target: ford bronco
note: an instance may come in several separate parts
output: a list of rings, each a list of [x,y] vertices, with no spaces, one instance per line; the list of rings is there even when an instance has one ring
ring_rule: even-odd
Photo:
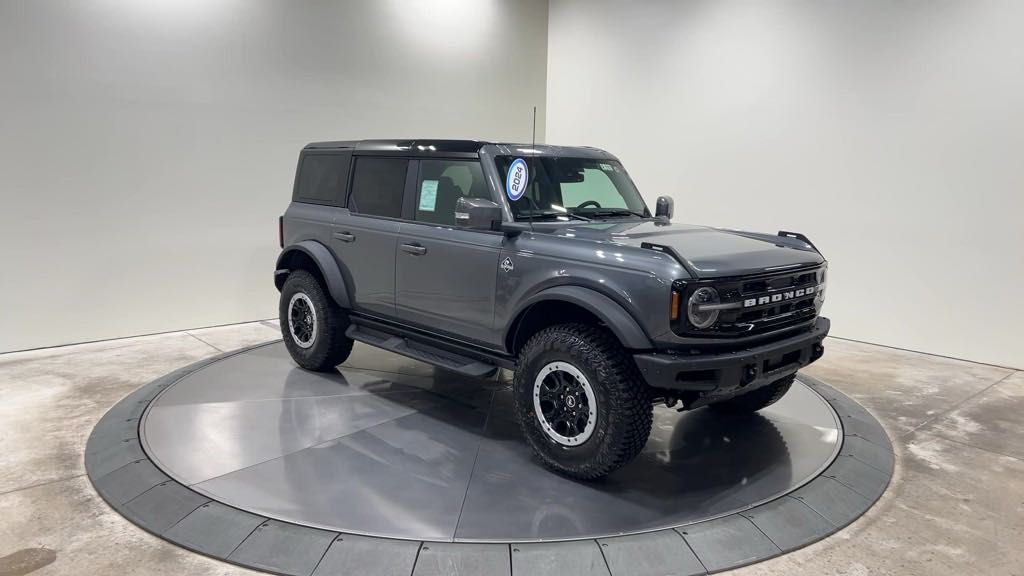
[[[632,460],[647,442],[656,403],[687,410],[705,406],[726,415],[752,413],[777,401],[789,390],[798,369],[820,358],[830,321],[820,316],[828,264],[812,243],[799,233],[765,234],[671,223],[673,199],[659,196],[652,214],[617,157],[596,148],[442,140],[313,142],[301,151],[290,205],[279,221],[281,251],[275,270],[282,338],[296,364],[309,370],[330,371],[346,360],[356,340],[469,376],[487,377],[500,368],[512,369],[515,411],[526,439],[541,461],[556,471],[582,480],[602,477]]]

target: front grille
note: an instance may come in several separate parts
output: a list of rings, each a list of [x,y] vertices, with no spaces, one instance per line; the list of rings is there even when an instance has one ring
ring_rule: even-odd
[[[825,265],[810,268],[746,277],[717,279],[702,281],[677,281],[672,288],[680,293],[681,309],[673,329],[679,335],[723,337],[753,335],[809,322],[817,316],[818,310],[815,298],[817,291],[824,288]],[[715,324],[705,329],[697,329],[690,325],[686,314],[687,302],[694,291],[706,285],[717,289],[722,304],[733,306],[721,310]]]

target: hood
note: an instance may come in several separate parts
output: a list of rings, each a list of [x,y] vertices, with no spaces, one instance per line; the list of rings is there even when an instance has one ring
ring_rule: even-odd
[[[561,235],[660,250],[670,253],[699,278],[712,278],[769,272],[824,263],[824,258],[808,243],[794,238],[681,224],[675,224],[646,220],[622,222],[572,222],[567,226],[560,227],[555,233]]]

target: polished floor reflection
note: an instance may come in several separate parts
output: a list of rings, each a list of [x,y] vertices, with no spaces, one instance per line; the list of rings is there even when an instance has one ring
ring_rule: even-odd
[[[675,526],[732,512],[784,494],[812,478],[834,458],[842,436],[832,407],[806,386],[796,385],[782,401],[759,414],[741,420],[720,418],[705,409],[681,414],[664,407],[656,409],[653,434],[640,458],[600,482],[580,483],[549,472],[533,459],[511,416],[511,397],[507,379],[469,380],[376,350],[354,358],[336,374],[314,374],[295,367],[280,342],[232,356],[188,375],[163,393],[149,408],[142,425],[143,443],[150,457],[170,476],[217,500],[265,516],[339,531],[399,538],[450,541],[533,541],[607,536]]]

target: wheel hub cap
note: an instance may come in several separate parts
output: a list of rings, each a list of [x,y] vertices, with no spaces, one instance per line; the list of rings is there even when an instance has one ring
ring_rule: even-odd
[[[317,330],[317,320],[315,310],[311,301],[306,294],[301,292],[293,295],[289,302],[288,309],[288,322],[290,333],[296,345],[302,348],[310,348],[315,341]]]
[[[586,376],[577,368],[566,362],[553,362],[546,365],[539,371],[533,386],[533,397],[535,413],[546,435],[557,443],[566,446],[575,446],[584,443],[592,434],[596,426],[597,418],[597,402],[592,388]]]

